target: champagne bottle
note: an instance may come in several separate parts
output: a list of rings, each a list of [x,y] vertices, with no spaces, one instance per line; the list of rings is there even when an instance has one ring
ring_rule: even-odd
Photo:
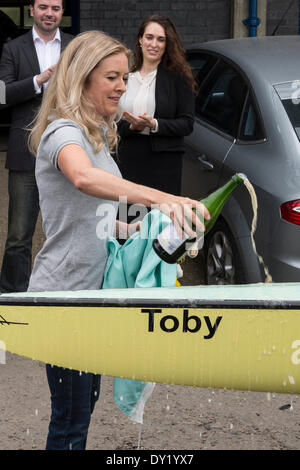
[[[175,263],[185,255],[191,245],[196,242],[196,238],[192,238],[186,233],[184,237],[180,237],[172,222],[161,232],[153,242],[153,247],[158,256],[163,260],[171,264]],[[208,233],[215,223],[224,205],[230,197],[235,188],[246,178],[243,174],[237,173],[224,185],[203,199],[201,201],[209,211],[210,215],[210,220],[204,220],[205,229],[205,234]],[[199,214],[198,214],[202,221],[203,217]],[[198,213],[195,209],[196,214]]]

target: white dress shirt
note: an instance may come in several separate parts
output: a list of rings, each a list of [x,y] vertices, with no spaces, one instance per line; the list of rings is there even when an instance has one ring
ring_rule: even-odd
[[[40,38],[34,27],[32,29],[33,39],[37,55],[41,73],[48,69],[50,66],[54,65],[58,62],[61,52],[61,37],[59,27],[57,30],[54,38],[46,43],[43,39]],[[38,86],[36,76],[34,76],[33,80],[36,93],[41,93],[41,88]],[[46,82],[43,86],[46,88],[47,84]]]
[[[129,76],[126,91],[121,97],[120,102],[121,111],[127,111],[136,116],[146,113],[153,117],[155,110],[155,96],[156,78],[157,70],[155,70],[144,77],[143,78],[139,71],[129,74]],[[139,133],[144,134],[150,134],[150,130],[148,127]],[[156,127],[152,132],[157,132],[157,120],[156,122]]]

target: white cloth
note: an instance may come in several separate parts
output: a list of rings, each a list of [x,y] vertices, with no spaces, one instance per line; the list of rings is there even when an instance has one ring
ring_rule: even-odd
[[[129,74],[129,76],[126,91],[121,98],[120,105],[122,112],[127,111],[137,116],[147,113],[153,117],[155,110],[155,91],[157,70],[155,70],[144,77],[143,78],[139,71]],[[149,134],[151,129],[147,128],[140,133],[142,134]]]
[[[33,26],[32,31],[33,39],[37,55],[41,73],[48,69],[51,66],[57,64],[60,56],[61,50],[61,38],[60,31],[61,30],[57,29],[55,36],[51,41],[46,42],[39,36],[34,27]],[[34,76],[33,80],[36,93],[40,93],[42,89],[38,86],[36,76]],[[43,86],[46,88],[47,84],[46,82]]]

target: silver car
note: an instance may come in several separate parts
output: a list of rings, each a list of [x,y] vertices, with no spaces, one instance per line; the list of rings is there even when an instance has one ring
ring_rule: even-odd
[[[204,249],[206,283],[211,284],[227,284],[265,282],[264,263],[269,271],[274,282],[300,282],[300,82],[300,36],[281,36],[222,40],[196,45],[187,49],[188,59],[200,84],[196,102],[196,118],[193,133],[186,138],[186,153],[183,164],[182,194],[199,200],[223,184],[236,172],[245,173],[255,190],[258,202],[257,227],[254,237],[258,254],[262,256],[264,264],[260,262],[254,250],[250,234],[253,215],[251,199],[245,185],[239,186],[225,206],[215,226],[205,237]]]

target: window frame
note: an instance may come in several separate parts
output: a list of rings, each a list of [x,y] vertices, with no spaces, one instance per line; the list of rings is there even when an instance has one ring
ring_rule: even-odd
[[[196,112],[195,117],[196,121],[201,122],[201,125],[210,129],[216,133],[231,141],[234,141],[239,144],[248,145],[265,142],[268,141],[263,120],[259,105],[253,88],[248,78],[241,68],[234,62],[224,55],[205,49],[197,48],[199,49],[191,49],[187,51],[187,58],[189,62],[191,57],[201,54],[206,55],[215,61],[213,66],[208,69],[204,75],[201,83],[199,86],[196,99],[204,92],[206,84],[209,79],[221,61],[233,69],[237,75],[241,77],[246,85],[248,90],[245,95],[240,117],[239,124],[237,127],[236,137],[224,131],[207,121]],[[261,130],[262,137],[258,139],[243,139],[241,136],[241,132],[245,123],[245,113],[249,99],[251,99]],[[205,73],[205,64],[203,69]]]

